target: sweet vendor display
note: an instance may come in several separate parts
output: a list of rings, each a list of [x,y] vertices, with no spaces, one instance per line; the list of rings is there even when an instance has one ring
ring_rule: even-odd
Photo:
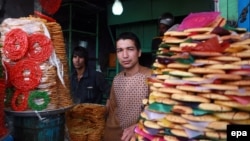
[[[185,18],[176,31],[168,31],[164,34],[163,41],[158,50],[156,59],[152,67],[153,75],[147,80],[150,87],[150,93],[148,98],[142,101],[145,106],[135,130],[138,140],[173,141],[202,140],[227,140],[227,125],[232,124],[250,124],[250,33],[243,28],[234,28],[226,25],[226,20],[217,12],[202,12],[200,13],[191,13]]]
[[[68,111],[66,112],[65,116],[65,120],[68,131],[68,133],[70,141],[101,141],[103,137],[105,124],[105,115],[106,109],[104,105],[88,103],[80,103],[82,104],[78,104]]]
[[[8,88],[12,90],[12,92],[6,94],[6,106],[9,110],[18,112],[55,110],[68,107],[72,105],[72,100],[70,94],[68,73],[69,72],[63,35],[60,25],[55,21],[49,21],[40,17],[29,16],[31,17],[12,18],[8,18],[3,21],[0,26],[1,37],[0,41],[3,46],[1,49],[2,63],[3,65]]]

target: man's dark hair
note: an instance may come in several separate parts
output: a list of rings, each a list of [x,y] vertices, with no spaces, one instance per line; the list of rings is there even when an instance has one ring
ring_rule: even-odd
[[[88,52],[86,48],[80,46],[76,46],[73,51],[72,55],[72,59],[74,56],[80,56],[78,57],[84,58],[85,64],[86,67],[88,64]]]
[[[122,33],[117,37],[116,42],[121,39],[129,39],[133,41],[134,41],[135,45],[138,51],[139,50],[141,49],[141,45],[139,39],[136,35],[137,34],[135,34],[131,32],[124,32]]]

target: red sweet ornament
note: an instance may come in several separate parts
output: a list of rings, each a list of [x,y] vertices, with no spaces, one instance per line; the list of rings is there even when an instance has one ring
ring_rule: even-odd
[[[28,40],[27,33],[22,30],[23,29],[15,28],[17,29],[13,29],[6,34],[3,47],[3,54],[8,58],[12,60],[18,60],[22,58],[25,54],[28,49]]]
[[[35,61],[31,60],[23,60],[18,62],[17,62],[13,67],[10,73],[11,77],[11,83],[18,89],[25,91],[31,90],[38,86],[40,82],[40,80],[42,76],[42,72],[39,66]]]
[[[11,106],[14,111],[25,111],[23,110],[27,109],[28,105],[28,100],[29,92],[27,91],[16,90],[14,93],[14,94],[11,100]],[[20,97],[21,95],[21,99]]]
[[[29,47],[27,55],[28,55],[28,59],[33,60],[37,62],[41,63],[48,59],[51,55],[53,48],[52,42],[51,41],[48,37],[43,34],[39,33],[35,33],[37,34],[33,34],[28,37]]]
[[[43,10],[48,14],[52,15],[56,13],[59,8],[61,4],[61,1],[63,0],[39,0],[39,2]]]
[[[56,20],[50,17],[45,15],[40,12],[36,11],[34,11],[34,14],[39,17],[48,21],[49,22],[56,22]]]

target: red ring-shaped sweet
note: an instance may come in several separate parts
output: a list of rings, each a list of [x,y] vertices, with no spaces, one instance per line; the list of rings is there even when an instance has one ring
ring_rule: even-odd
[[[29,60],[23,60],[18,62],[13,66],[13,67],[11,71],[11,80],[10,80],[12,84],[13,85],[17,88],[24,91],[32,90],[33,89],[39,85],[41,77],[42,77],[42,72],[39,66],[35,61]]]
[[[14,93],[14,94],[11,100],[11,108],[15,111],[25,111],[23,110],[27,109],[28,105],[28,100],[29,92],[27,91],[16,90]],[[19,103],[17,103],[18,97],[18,96],[22,95],[23,95],[22,103],[17,104]]]
[[[51,15],[55,14],[60,7],[61,3],[62,0],[39,0],[40,5],[41,5],[43,10],[47,13]]]
[[[8,58],[12,60],[18,60],[22,58],[25,54],[28,49],[28,38],[27,33],[22,30],[23,29],[16,28],[11,30],[6,34],[3,47],[3,54]]]
[[[37,34],[33,34],[28,37],[29,47],[28,52],[27,54],[29,59],[41,63],[48,59],[51,55],[53,48],[52,42],[51,41],[48,37],[43,34],[39,33],[35,33]]]
[[[56,22],[56,20],[50,17],[45,15],[40,12],[36,11],[34,11],[34,14],[39,17],[43,19],[45,19],[49,22]]]

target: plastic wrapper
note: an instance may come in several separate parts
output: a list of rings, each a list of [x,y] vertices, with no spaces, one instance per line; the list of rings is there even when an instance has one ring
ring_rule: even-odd
[[[177,29],[178,30],[180,31],[183,30],[190,28],[198,28],[208,26],[214,22],[220,14],[219,12],[202,12],[198,13],[191,13],[185,18],[184,19]]]

